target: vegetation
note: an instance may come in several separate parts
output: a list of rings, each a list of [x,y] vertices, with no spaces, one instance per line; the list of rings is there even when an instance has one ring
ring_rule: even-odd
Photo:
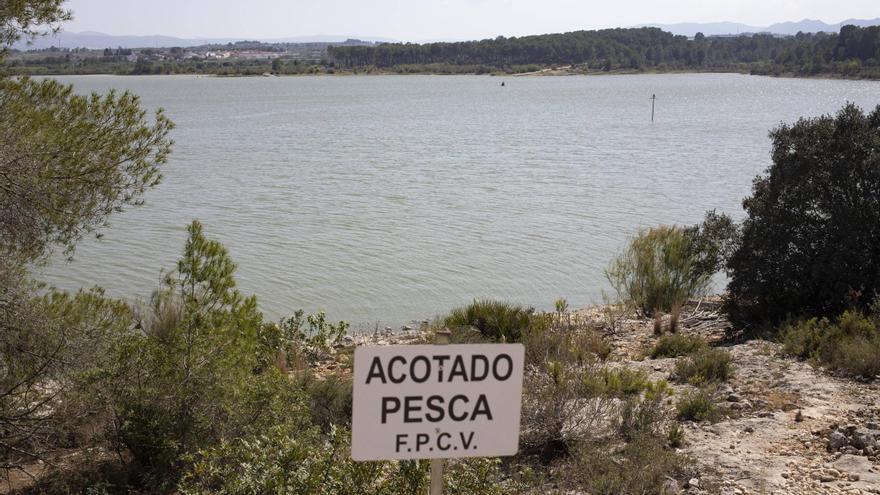
[[[880,375],[880,315],[875,314],[870,318],[857,311],[849,310],[833,321],[826,318],[813,318],[784,325],[781,332],[781,337],[786,353],[815,362],[846,375],[872,379]]]
[[[85,96],[74,95],[72,88],[51,80],[38,81],[25,78],[16,79],[0,78],[0,112],[5,116],[0,123],[0,155],[4,159],[0,163],[0,228],[4,234],[0,240],[0,248],[5,255],[34,260],[42,256],[50,245],[62,246],[70,251],[78,239],[104,225],[109,214],[127,206],[139,204],[146,189],[155,186],[161,178],[160,167],[164,164],[171,145],[168,135],[173,125],[159,110],[153,123],[148,122],[136,96],[129,93]],[[38,153],[34,150],[53,150]]]
[[[650,354],[650,358],[672,358],[689,355],[701,350],[707,348],[707,343],[703,338],[695,335],[668,334],[660,337]]]
[[[702,293],[707,289],[711,274],[698,270],[697,259],[694,255],[691,236],[681,228],[661,226],[641,232],[632,240],[626,250],[614,260],[606,272],[606,276],[620,297],[634,305],[643,315],[652,316],[658,312],[671,312],[678,309],[691,298]]]
[[[654,28],[612,29],[493,39],[470,42],[414,44],[391,43],[374,46],[332,46],[328,48],[328,57],[338,68],[373,67],[403,72],[419,70],[431,71],[441,67],[448,71],[467,66],[471,72],[528,72],[540,67],[574,66],[583,71],[642,70],[700,70],[741,71],[775,75],[786,74],[801,75],[836,74],[854,77],[880,77],[880,27],[844,26],[838,34],[799,34],[793,37],[778,37],[771,35],[748,35],[732,37],[706,37],[699,33],[693,40]]]
[[[355,73],[386,73],[479,74],[536,72],[546,68],[565,67],[572,73],[588,73],[662,71],[734,71],[765,75],[832,76],[880,78],[880,27],[844,26],[838,34],[819,33],[782,37],[766,34],[755,34],[730,37],[707,37],[700,34],[691,39],[654,28],[607,29],[450,43],[384,43],[375,45],[354,40],[340,44],[316,43],[293,47],[288,44],[267,44],[247,41],[226,45],[198,47],[200,56],[185,53],[181,48],[139,50],[133,55],[122,49],[88,50],[75,48],[71,50],[50,49],[43,52],[16,54],[2,69],[8,74],[206,74],[229,75]],[[205,56],[209,50],[258,50],[262,56],[216,59]]]
[[[715,404],[712,391],[708,388],[703,388],[698,388],[687,393],[679,399],[677,406],[678,418],[684,420],[701,422],[704,421],[715,421],[721,412]]]
[[[742,320],[778,321],[788,316],[835,316],[852,306],[865,309],[875,293],[880,292],[880,197],[877,193],[880,187],[880,107],[868,114],[849,103],[834,116],[802,119],[793,125],[782,125],[771,133],[773,144],[773,163],[764,175],[755,179],[751,197],[743,201],[747,216],[741,227],[741,238],[728,263],[731,311]]]
[[[592,329],[582,328],[575,332],[565,324],[555,324],[540,331],[529,331],[526,338],[527,367],[524,383],[521,442],[521,457],[525,460],[535,458],[540,466],[557,466],[564,461],[568,474],[556,469],[552,484],[563,487],[570,486],[596,493],[659,493],[669,476],[681,476],[687,469],[687,461],[671,449],[667,440],[681,434],[663,403],[672,393],[666,382],[651,382],[645,373],[610,365],[601,354],[602,346],[580,347],[578,338],[570,335],[589,335]]]
[[[532,322],[532,310],[503,302],[486,300],[476,301],[466,307],[454,309],[445,319],[445,324],[451,328],[473,327],[484,337],[493,341],[504,342],[520,342],[523,332],[529,328]]]
[[[334,352],[349,326],[299,311],[277,323],[265,322],[255,299],[236,289],[235,264],[221,243],[207,238],[200,222],[192,221],[180,260],[146,303],[115,300],[96,288],[71,294],[44,289],[28,272],[57,248],[71,256],[84,235],[97,234],[113,212],[142,203],[145,192],[158,183],[171,145],[171,123],[160,111],[150,120],[131,94],[75,96],[71,88],[54,82],[3,77],[0,88],[0,314],[0,466],[25,472],[39,460],[46,469],[32,488],[37,493],[365,493],[390,494],[424,492],[428,478],[427,462],[352,462],[350,452],[351,385],[345,352]],[[622,298],[646,315],[672,311],[705,289],[710,276],[724,265],[730,270],[732,306],[768,318],[794,313],[815,316],[783,327],[785,351],[855,377],[874,378],[880,371],[880,303],[865,300],[878,291],[877,155],[880,107],[868,116],[850,104],[836,116],[803,121],[774,131],[774,164],[746,202],[748,217],[741,227],[712,211],[701,225],[689,228],[661,227],[641,232],[607,272]],[[667,404],[672,393],[667,383],[609,361],[611,347],[596,328],[574,319],[561,299],[549,315],[498,301],[479,301],[451,312],[442,322],[462,339],[524,343],[526,354],[520,455],[508,461],[477,459],[450,463],[446,493],[490,495],[547,488],[546,475],[555,487],[599,494],[660,493],[669,478],[685,478],[689,462],[673,449],[682,443],[682,430]],[[679,356],[674,377],[699,387],[677,400],[677,418],[698,421],[718,418],[714,387],[732,376],[731,355],[694,336],[672,335],[660,337],[651,356]],[[0,38],[5,44],[66,19],[59,0],[18,0],[0,6]],[[641,56],[623,49],[641,38],[705,50],[691,55],[711,58],[717,40],[682,40],[648,29],[599,32],[616,51],[604,57]],[[864,57],[876,31],[844,29],[839,36],[795,37],[806,44],[836,43],[835,57]],[[469,52],[479,44],[457,44],[464,62],[498,54]],[[337,357],[339,372],[315,374],[318,362]],[[513,49],[501,63],[512,68],[522,54]],[[529,46],[497,39],[495,48]],[[558,57],[568,49],[563,43],[548,56]],[[826,315],[843,310],[833,321]]]
[[[679,359],[676,363],[674,374],[677,379],[696,385],[702,385],[707,383],[727,381],[733,374],[733,368],[730,355],[727,351],[720,349],[702,348],[682,359]]]

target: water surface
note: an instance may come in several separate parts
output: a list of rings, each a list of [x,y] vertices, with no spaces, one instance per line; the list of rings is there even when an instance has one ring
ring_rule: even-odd
[[[146,205],[113,217],[103,239],[81,242],[72,264],[58,261],[46,270],[46,279],[64,289],[100,284],[117,297],[145,298],[158,286],[161,269],[171,269],[181,252],[190,220],[204,222],[207,234],[224,242],[239,266],[238,281],[243,292],[257,294],[262,309],[273,319],[301,308],[362,325],[395,324],[433,316],[476,298],[500,298],[548,309],[561,296],[575,307],[597,302],[607,285],[602,270],[636,229],[657,224],[692,224],[713,208],[741,218],[741,201],[749,192],[752,179],[770,164],[768,130],[784,122],[835,111],[849,100],[868,108],[880,103],[880,82],[786,79],[720,74],[565,77],[391,76],[252,78],[82,76],[60,78],[82,91],[116,88],[137,92],[148,109],[161,106],[176,123],[174,152],[164,171],[165,181],[146,195]],[[651,94],[657,94],[656,122],[651,123]]]

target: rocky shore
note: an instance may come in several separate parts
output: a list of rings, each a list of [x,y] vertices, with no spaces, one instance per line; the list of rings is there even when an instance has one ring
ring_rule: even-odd
[[[732,326],[721,313],[718,298],[690,303],[684,310],[678,331],[683,334],[700,335],[712,345],[726,349],[732,357],[734,376],[714,394],[722,415],[717,422],[683,422],[685,440],[679,451],[691,458],[698,475],[684,482],[670,479],[667,488],[669,493],[740,495],[749,494],[807,495],[820,494],[880,494],[880,384],[835,376],[825,370],[783,355],[780,344],[764,340],[731,342]],[[646,357],[657,340],[652,319],[614,318],[609,307],[592,307],[572,312],[569,317],[601,329],[606,341],[611,344],[613,365],[645,371],[652,380],[668,380],[675,391],[670,406],[694,387],[670,381],[678,358],[653,359]],[[392,345],[431,342],[432,338],[428,325],[397,330],[390,329],[347,336],[319,367],[318,374],[346,369],[354,347],[365,345]]]

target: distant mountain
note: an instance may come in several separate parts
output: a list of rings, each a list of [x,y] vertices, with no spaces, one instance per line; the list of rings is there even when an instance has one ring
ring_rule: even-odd
[[[739,23],[728,22],[708,23],[649,24],[640,26],[658,27],[678,35],[693,37],[699,31],[708,36],[717,35],[732,35],[744,33],[768,33],[782,35],[793,35],[799,32],[811,33],[822,32],[838,32],[842,26],[851,24],[862,27],[880,25],[880,18],[873,19],[848,19],[836,24],[828,24],[822,21],[806,19],[798,22],[786,22],[778,23],[768,26],[755,26]]]
[[[272,39],[264,38],[257,39],[247,38],[193,38],[189,39],[158,35],[141,36],[112,35],[96,32],[82,32],[78,33],[62,31],[58,34],[39,38],[29,45],[21,40],[12,46],[18,50],[43,49],[52,47],[75,48],[83,47],[91,49],[115,48],[120,46],[124,48],[183,47],[188,47],[209,44],[222,44],[246,40],[260,41],[272,43],[307,43],[311,42],[324,43],[342,42],[348,39],[358,39],[372,41],[395,41],[390,39],[369,37],[327,35],[302,36]]]

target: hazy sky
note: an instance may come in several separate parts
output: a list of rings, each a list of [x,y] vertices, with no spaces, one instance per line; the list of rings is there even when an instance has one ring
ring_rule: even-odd
[[[734,21],[762,27],[777,22],[811,18],[833,23],[849,18],[880,18],[880,0],[496,0],[69,0],[66,5],[74,12],[75,20],[65,25],[67,31],[98,31],[112,34],[143,35],[162,34],[188,38],[221,37],[276,38],[319,34],[385,37],[401,40],[468,39],[508,36],[657,23]]]

